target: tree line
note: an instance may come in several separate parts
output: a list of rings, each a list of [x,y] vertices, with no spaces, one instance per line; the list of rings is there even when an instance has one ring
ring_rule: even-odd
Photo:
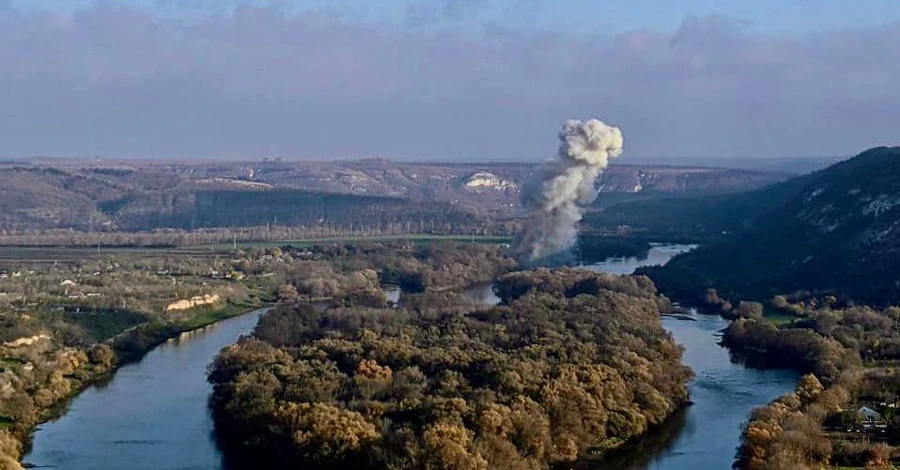
[[[761,318],[742,318],[733,322],[724,332],[723,341],[738,357],[758,366],[792,368],[807,373],[801,380],[796,391],[754,411],[744,429],[735,465],[736,469],[813,469],[825,465],[877,468],[887,466],[898,454],[896,445],[900,444],[900,418],[891,411],[900,393],[900,379],[892,367],[900,357],[900,309],[893,307],[881,310],[858,306],[838,307],[834,301],[811,303],[816,307],[802,309],[797,320],[779,327]],[[856,419],[856,410],[863,404],[881,408],[886,418],[886,432],[875,436],[864,434],[865,439],[851,438],[845,432]]]
[[[658,424],[686,404],[689,370],[680,364],[681,350],[659,323],[660,301],[649,279],[611,276],[577,270],[515,272],[497,278],[497,292],[504,302],[498,306],[465,305],[454,293],[431,289],[413,295],[398,308],[384,308],[379,302],[338,303],[325,307],[307,301],[286,301],[262,318],[253,335],[222,351],[210,368],[209,379],[214,389],[210,403],[219,438],[228,457],[242,463],[300,465],[310,468],[437,469],[528,469],[567,465],[578,460],[598,458]]]

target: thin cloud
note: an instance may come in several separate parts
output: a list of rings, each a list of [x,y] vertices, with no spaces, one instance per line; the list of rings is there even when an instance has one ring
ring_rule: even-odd
[[[448,22],[459,22],[477,13],[477,11],[486,6],[486,0],[413,0],[407,4],[405,12],[405,23],[408,25],[417,26]]]
[[[238,6],[226,14],[202,15],[190,20],[154,15],[139,9],[107,2],[67,14],[30,10],[0,12],[0,156],[20,156],[33,154],[190,157],[279,154],[302,157],[379,155],[412,158],[496,157],[537,159],[555,148],[554,131],[564,119],[597,117],[623,129],[627,155],[743,156],[849,154],[873,144],[890,143],[900,118],[900,44],[900,24],[797,35],[768,36],[735,20],[715,16],[688,18],[675,31],[637,30],[611,35],[483,28],[411,28],[383,23],[365,23],[322,11],[287,11],[279,7]]]

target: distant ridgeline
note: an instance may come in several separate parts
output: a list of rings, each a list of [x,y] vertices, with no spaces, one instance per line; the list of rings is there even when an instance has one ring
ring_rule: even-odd
[[[878,147],[819,171],[751,192],[709,199],[683,199],[649,203],[660,217],[684,217],[676,224],[681,227],[705,227],[708,232],[726,231],[715,240],[688,254],[676,258],[664,267],[645,269],[663,291],[678,298],[700,300],[706,287],[715,287],[721,296],[733,299],[766,299],[776,294],[804,291],[836,294],[840,299],[879,305],[900,303],[900,147]]]
[[[129,230],[145,230],[162,227],[190,229],[199,228],[260,226],[268,224],[289,226],[326,224],[351,230],[388,230],[394,225],[417,232],[428,231],[450,232],[454,226],[468,226],[475,222],[473,215],[441,203],[427,204],[397,197],[365,196],[341,194],[314,193],[293,189],[273,189],[264,191],[230,190],[206,190],[184,195],[183,200],[174,201],[168,206],[170,210],[147,214],[138,209],[140,203],[136,201],[115,201],[100,207],[104,212],[116,219],[121,228]]]
[[[481,233],[488,223],[462,208],[448,202],[414,200],[403,197],[375,196],[307,191],[289,188],[233,188],[209,187],[192,180],[162,173],[119,171],[99,169],[63,170],[53,168],[15,167],[0,169],[0,230],[7,233],[34,230],[70,229],[78,231],[115,231],[132,232],[159,229],[192,229],[258,226],[327,227],[333,231],[384,233]]]

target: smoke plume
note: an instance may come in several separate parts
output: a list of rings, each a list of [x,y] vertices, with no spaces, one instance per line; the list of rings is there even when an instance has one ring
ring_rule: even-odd
[[[545,164],[523,187],[522,202],[529,214],[515,244],[516,254],[521,262],[532,263],[569,253],[577,238],[577,224],[581,219],[581,207],[592,202],[596,197],[595,181],[608,164],[608,158],[621,155],[623,142],[621,131],[596,119],[586,121],[570,120],[565,123],[559,137],[561,143],[556,156]]]

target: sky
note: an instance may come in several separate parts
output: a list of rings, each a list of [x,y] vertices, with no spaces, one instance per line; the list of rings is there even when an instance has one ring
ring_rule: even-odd
[[[258,158],[269,156],[310,159],[381,157],[410,160],[538,160],[554,153],[560,123],[569,118],[598,118],[623,130],[626,156],[666,158],[703,157],[732,158],[853,155],[870,146],[898,144],[900,135],[900,7],[894,0],[719,0],[378,0],[100,0],[0,0],[0,157],[55,156],[125,158]]]

